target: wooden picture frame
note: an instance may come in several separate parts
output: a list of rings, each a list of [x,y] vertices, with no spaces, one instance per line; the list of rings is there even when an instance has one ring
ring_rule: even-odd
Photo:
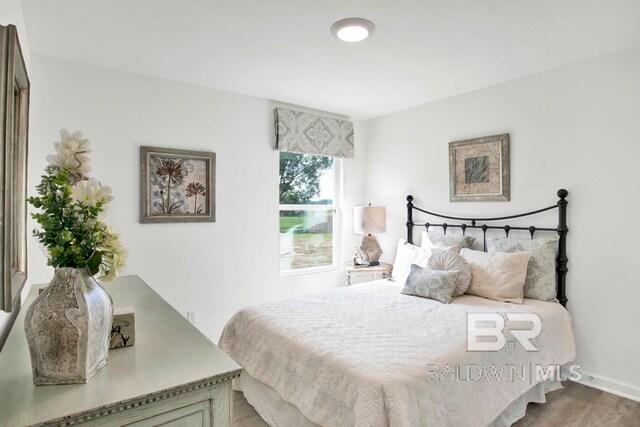
[[[215,222],[215,186],[216,154],[211,152],[186,150],[143,146],[140,149],[140,223],[149,223],[211,222]]]
[[[2,225],[0,231],[2,258],[0,277],[3,285],[0,286],[2,310],[6,312],[19,309],[21,291],[27,279],[27,174],[29,102],[30,84],[20,46],[16,26],[0,26],[0,116],[2,120],[0,136],[0,164],[2,168],[0,175],[0,213],[2,217]]]
[[[456,202],[510,201],[510,143],[509,134],[496,135],[466,140],[450,142],[449,146],[450,202]]]

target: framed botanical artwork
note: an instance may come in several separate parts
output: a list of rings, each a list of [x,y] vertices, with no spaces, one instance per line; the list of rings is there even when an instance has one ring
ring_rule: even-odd
[[[0,264],[0,309],[7,312],[20,308],[20,293],[27,279],[27,171],[29,103],[30,84],[20,46],[16,27],[12,25],[0,26],[0,183],[0,238],[2,242],[0,252],[3,260]]]
[[[140,223],[205,222],[215,222],[215,153],[209,152],[142,146],[140,150]]]
[[[450,202],[475,201],[510,201],[510,173],[509,134],[501,134],[492,136],[452,142],[449,143],[450,196]]]

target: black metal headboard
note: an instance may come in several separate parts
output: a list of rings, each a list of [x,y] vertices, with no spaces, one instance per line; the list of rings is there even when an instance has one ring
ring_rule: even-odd
[[[483,249],[487,250],[487,230],[503,230],[508,238],[511,230],[522,230],[529,231],[532,239],[537,231],[556,232],[559,236],[558,255],[556,260],[557,288],[557,298],[564,307],[567,303],[566,292],[566,277],[568,270],[567,266],[568,260],[566,252],[566,237],[569,230],[567,226],[567,203],[568,190],[560,189],[557,193],[559,199],[555,205],[525,213],[500,217],[487,218],[461,217],[448,216],[428,211],[414,206],[412,194],[407,196],[407,243],[413,243],[413,226],[426,227],[427,232],[430,227],[441,227],[445,235],[448,228],[460,228],[464,236],[467,229],[481,229],[483,233]],[[528,227],[504,225],[488,225],[487,222],[501,221],[529,216],[552,210],[558,208],[558,227],[540,227],[532,226]],[[464,222],[455,224],[443,223],[414,223],[412,214],[414,210],[436,217]]]

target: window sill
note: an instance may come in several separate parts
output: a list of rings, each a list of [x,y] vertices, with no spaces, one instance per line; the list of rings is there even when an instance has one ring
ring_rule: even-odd
[[[327,266],[306,268],[297,270],[292,270],[284,271],[280,272],[279,278],[284,279],[308,276],[326,273],[340,271],[342,268],[342,266],[335,264]]]

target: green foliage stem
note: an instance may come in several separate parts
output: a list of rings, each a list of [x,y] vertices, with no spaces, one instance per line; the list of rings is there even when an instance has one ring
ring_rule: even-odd
[[[48,250],[50,257],[47,264],[55,268],[61,267],[88,268],[92,275],[97,274],[102,262],[102,253],[96,249],[108,237],[106,227],[98,218],[103,209],[103,202],[99,201],[93,206],[86,206],[72,199],[72,185],[75,178],[67,169],[60,169],[48,166],[40,184],[36,187],[38,196],[29,198],[28,202],[41,212],[31,214],[33,218],[39,224],[40,229],[33,229],[33,236]]]

